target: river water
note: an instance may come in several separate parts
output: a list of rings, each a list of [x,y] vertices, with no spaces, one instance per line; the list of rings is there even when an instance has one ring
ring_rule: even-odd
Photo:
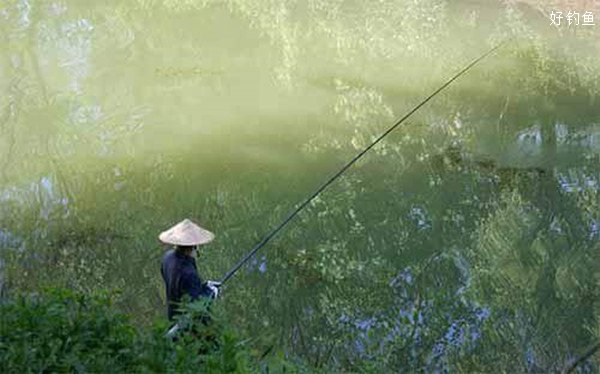
[[[34,292],[49,284],[78,290],[121,289],[119,307],[133,314],[140,325],[165,316],[164,291],[158,268],[163,248],[157,240],[158,233],[188,216],[216,234],[215,241],[201,250],[198,267],[203,278],[218,279],[317,185],[467,63],[504,40],[515,37],[420,110],[319,197],[225,286],[218,310],[257,347],[274,346],[315,368],[326,364],[339,370],[363,370],[367,362],[397,370],[490,370],[495,364],[516,370],[554,370],[583,351],[598,338],[600,131],[600,26],[551,25],[549,12],[570,10],[562,3],[421,0],[345,1],[167,1],[151,0],[94,2],[17,0],[1,2],[0,96],[0,289]],[[600,24],[600,9],[583,1],[572,9],[595,12]]]

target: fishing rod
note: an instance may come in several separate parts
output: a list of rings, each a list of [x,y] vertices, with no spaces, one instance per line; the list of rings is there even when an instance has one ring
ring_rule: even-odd
[[[347,170],[367,153],[371,149],[399,126],[412,115],[453,82],[481,61],[507,43],[512,39],[500,43],[470,63],[440,87],[428,96],[372,142],[343,166],[334,174],[317,188],[304,200],[291,211],[283,221],[266,234],[262,240],[227,272],[220,281],[222,284],[226,282],[259,250],[263,247],[275,236],[301,211],[315,198]]]

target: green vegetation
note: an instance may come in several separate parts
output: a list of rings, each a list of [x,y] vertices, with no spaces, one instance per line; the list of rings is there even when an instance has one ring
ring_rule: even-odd
[[[189,329],[174,342],[164,336],[167,327],[164,322],[142,329],[135,326],[129,316],[117,311],[112,303],[113,296],[108,293],[98,293],[87,295],[66,290],[52,289],[36,295],[20,296],[4,300],[0,307],[1,322],[0,327],[0,370],[4,373],[47,372],[76,372],[80,373],[121,372],[149,373],[236,372],[255,372],[261,368],[282,371],[289,365],[280,360],[262,361],[255,357],[247,345],[219,321],[213,319],[208,325],[198,322],[208,315],[206,304],[201,302],[187,305],[187,316],[179,321]]]
[[[120,371],[192,370],[202,365],[217,370],[360,372],[559,372],[600,341],[600,99],[599,27],[556,29],[537,8],[548,2],[432,0],[281,1],[245,0],[213,1],[142,0],[122,2],[36,1],[9,0],[0,4],[0,132],[0,272],[2,361],[17,371],[86,367],[89,372],[106,364]],[[512,41],[430,102],[321,196],[226,285],[213,310],[218,348],[202,347],[204,340],[166,342],[164,289],[158,266],[163,252],[156,234],[187,216],[216,233],[216,240],[201,250],[198,267],[204,279],[217,279],[318,183],[467,62],[505,38],[516,36]],[[577,365],[581,373],[600,373],[598,354]],[[107,289],[121,290],[109,297],[97,293]],[[72,290],[40,293],[46,287]],[[101,355],[88,356],[94,346]]]

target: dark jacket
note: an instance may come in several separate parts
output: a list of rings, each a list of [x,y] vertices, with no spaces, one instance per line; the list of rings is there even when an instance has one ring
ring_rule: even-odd
[[[211,291],[198,275],[195,259],[175,250],[169,250],[164,256],[162,260],[161,273],[165,283],[168,306],[168,317],[171,321],[175,315],[179,314],[178,308],[178,304],[182,299],[184,295],[188,294],[191,300],[196,300],[200,297],[211,297]]]

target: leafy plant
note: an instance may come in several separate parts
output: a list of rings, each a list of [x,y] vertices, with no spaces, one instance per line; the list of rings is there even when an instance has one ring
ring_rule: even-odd
[[[159,322],[145,329],[137,328],[132,324],[131,317],[117,310],[113,304],[114,293],[100,292],[88,295],[63,289],[49,289],[40,294],[19,295],[4,300],[0,306],[0,370],[4,373],[39,372],[105,372],[109,367],[111,372],[175,372],[179,373],[196,372],[252,372],[260,365],[268,367],[271,363],[253,358],[250,350],[232,330],[211,316],[208,303],[201,301],[184,305],[185,312],[177,321],[185,328],[174,341],[165,337],[166,325]],[[277,358],[274,366],[290,365]]]

